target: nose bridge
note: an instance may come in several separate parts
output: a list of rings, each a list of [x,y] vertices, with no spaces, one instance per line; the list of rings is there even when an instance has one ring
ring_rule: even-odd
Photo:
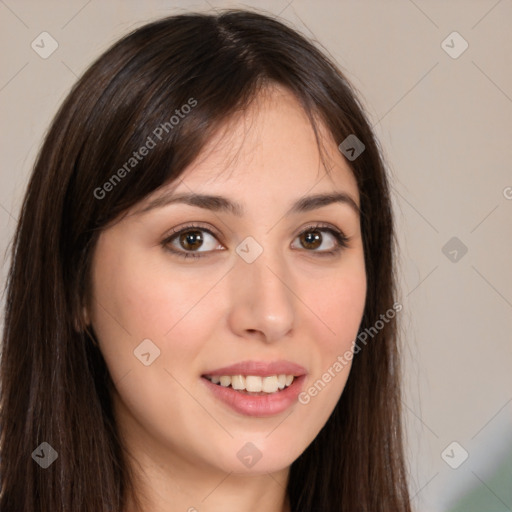
[[[276,340],[286,335],[293,326],[295,317],[295,297],[291,290],[293,289],[284,258],[278,251],[269,247],[264,248],[256,246],[252,240],[248,240],[246,246],[243,241],[237,250],[238,254],[233,271],[232,302],[232,310],[234,322],[234,328],[238,331],[260,331],[268,341]],[[252,253],[251,257],[246,256]]]

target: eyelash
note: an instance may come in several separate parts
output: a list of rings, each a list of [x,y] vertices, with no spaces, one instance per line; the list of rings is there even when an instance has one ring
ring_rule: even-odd
[[[306,252],[317,253],[318,256],[323,257],[335,256],[348,246],[349,238],[339,230],[321,223],[319,223],[308,226],[297,235],[299,237],[304,234],[311,231],[326,231],[332,235],[337,243],[337,247],[329,251],[317,251],[304,249]],[[183,233],[195,230],[204,231],[208,233],[212,236],[217,239],[217,235],[210,230],[199,225],[189,224],[170,234],[161,244],[165,250],[185,259],[189,258],[198,259],[203,257],[212,251],[204,251],[200,252],[176,250],[169,245],[174,239]]]

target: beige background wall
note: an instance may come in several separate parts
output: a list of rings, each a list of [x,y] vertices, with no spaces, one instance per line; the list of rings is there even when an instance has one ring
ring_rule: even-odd
[[[277,14],[324,45],[338,62],[361,93],[391,167],[402,257],[400,268],[405,367],[405,419],[407,426],[411,490],[417,511],[491,512],[512,510],[512,273],[511,269],[512,239],[512,0],[446,1],[437,0],[341,1],[270,0],[245,4]],[[0,36],[3,49],[0,82],[2,164],[0,178],[0,230],[2,255],[8,247],[33,161],[46,128],[66,93],[91,60],[127,31],[157,17],[192,9],[204,11],[243,3],[217,1],[66,1],[6,0],[0,2]],[[59,43],[56,51],[44,60],[30,45],[43,32],[47,32]],[[6,258],[1,274],[4,281],[9,262]],[[452,237],[459,239],[443,250]],[[470,455],[461,465],[465,449]],[[48,38],[44,48],[51,48]]]

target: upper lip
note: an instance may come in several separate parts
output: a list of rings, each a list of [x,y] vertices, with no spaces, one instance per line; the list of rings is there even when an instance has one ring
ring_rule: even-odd
[[[215,369],[204,373],[203,376],[228,376],[237,375],[270,376],[282,374],[289,375],[293,375],[296,377],[306,374],[306,369],[300,365],[289,361],[280,360],[271,362],[259,361],[244,361],[220,368]]]

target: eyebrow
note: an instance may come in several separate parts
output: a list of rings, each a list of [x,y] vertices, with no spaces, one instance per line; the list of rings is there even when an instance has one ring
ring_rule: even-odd
[[[186,193],[178,194],[168,193],[154,199],[146,206],[137,213],[143,214],[151,210],[173,204],[180,203],[218,212],[227,212],[239,217],[244,216],[244,209],[243,205],[237,202],[221,196],[191,193]],[[299,199],[293,203],[285,215],[304,213],[335,203],[346,204],[358,215],[360,215],[360,209],[354,199],[348,194],[343,192],[310,195]]]

